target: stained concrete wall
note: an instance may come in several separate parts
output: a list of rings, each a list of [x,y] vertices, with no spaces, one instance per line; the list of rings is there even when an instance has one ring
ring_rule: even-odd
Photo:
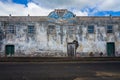
[[[77,49],[76,56],[89,56],[89,52],[93,52],[94,56],[99,56],[99,53],[103,52],[104,56],[107,56],[106,46],[107,42],[114,42],[115,44],[115,54],[116,56],[120,56],[120,17],[109,17],[111,16],[105,17],[83,17],[77,16],[74,18],[65,20],[59,19],[52,19],[45,16],[44,17],[28,16],[1,16],[0,19],[0,52],[1,56],[4,56],[5,54],[5,46],[8,45],[14,45],[15,47],[15,52],[14,56],[54,56],[59,57],[64,56],[62,57],[68,56],[67,51],[67,43],[74,41],[72,40],[77,40],[79,44],[78,48]],[[9,25],[14,25],[15,29],[15,33],[13,34],[9,34],[6,32]],[[28,25],[32,25],[35,26],[35,33],[31,35],[28,34]],[[93,25],[95,29],[94,33],[88,33],[87,30],[89,25]],[[112,25],[113,27],[113,33],[108,33],[107,34],[106,29],[108,25]],[[49,27],[52,26],[54,27]]]

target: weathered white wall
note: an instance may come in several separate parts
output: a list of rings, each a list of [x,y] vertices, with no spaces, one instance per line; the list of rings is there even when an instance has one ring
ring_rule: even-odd
[[[115,42],[115,52],[116,56],[120,56],[120,24],[118,24],[119,22],[114,23],[116,22],[110,24],[103,20],[101,21],[98,17],[98,21],[95,20],[89,21],[84,20],[75,24],[72,24],[68,22],[64,23],[64,24],[58,21],[54,21],[56,22],[54,23],[47,21],[43,21],[23,22],[10,22],[7,24],[12,24],[15,26],[16,30],[15,29],[16,33],[14,35],[12,34],[6,34],[5,31],[6,30],[5,27],[9,26],[7,25],[2,25],[0,26],[3,37],[1,35],[2,39],[0,41],[0,49],[1,55],[4,54],[5,50],[5,45],[11,45],[9,44],[15,45],[15,56],[67,56],[67,43],[69,42],[73,42],[71,41],[76,40],[79,42],[79,46],[77,49],[77,56],[89,56],[89,53],[92,52],[96,55],[94,56],[99,56],[99,52],[103,52],[104,56],[107,56],[106,47],[107,42]],[[34,34],[31,36],[30,37],[27,33],[27,29],[28,25],[34,25],[35,27],[35,34]],[[89,34],[87,31],[88,24],[89,25],[94,25],[95,29],[95,31],[93,34]],[[113,25],[113,31],[115,32],[108,34],[107,32],[106,34],[106,29],[107,25]],[[53,34],[49,34],[48,31],[48,26],[50,25],[54,25],[55,27],[54,33]],[[69,29],[70,26],[70,31]],[[72,32],[71,30],[72,27]]]

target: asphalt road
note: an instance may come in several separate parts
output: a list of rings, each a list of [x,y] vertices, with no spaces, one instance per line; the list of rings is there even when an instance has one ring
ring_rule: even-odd
[[[0,80],[120,80],[120,62],[102,62],[96,61],[98,62],[68,62],[70,63],[62,62],[30,62],[32,63],[24,62],[0,62]]]

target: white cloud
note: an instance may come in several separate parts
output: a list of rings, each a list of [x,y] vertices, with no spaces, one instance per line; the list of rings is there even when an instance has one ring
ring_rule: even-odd
[[[86,7],[91,7],[98,6],[96,7],[100,10],[107,10],[120,11],[120,5],[119,7],[120,3],[120,0],[31,0],[34,2],[40,5],[41,6],[45,7],[46,8],[51,8],[49,9],[54,8],[67,8],[67,9],[71,8],[75,8],[82,9]]]
[[[92,6],[98,3],[100,3],[101,0],[91,0],[93,1],[89,0],[31,0],[34,2],[40,5],[41,6],[48,8],[71,8],[72,7],[82,9],[84,7],[88,6]]]
[[[14,16],[25,16],[29,14],[32,16],[46,16],[53,10],[43,8],[39,6],[34,3],[30,3],[26,4],[29,6],[26,7],[25,5],[12,3],[10,2],[0,2],[0,16],[6,16],[10,14],[12,14]]]
[[[12,14],[14,16],[25,16],[29,14],[32,16],[47,16],[49,13],[55,9],[60,9],[62,8],[67,9],[71,11],[77,15],[78,16],[89,16],[87,15],[91,13],[89,13],[89,8],[93,8],[95,7],[94,11],[92,11],[93,14],[98,11],[109,11],[107,10],[111,11],[109,10],[114,11],[120,11],[120,0],[29,0],[27,1],[32,1],[28,3],[27,6],[26,6],[22,4],[17,4],[12,2],[12,0],[6,0],[8,1],[0,0],[0,16],[6,16],[10,14]],[[82,10],[84,11],[81,11]]]
[[[44,8],[39,5],[35,4],[36,3],[30,2],[26,5],[28,6],[26,6],[22,4],[18,4],[10,2],[0,2],[0,16],[9,16],[7,15],[12,14],[14,16],[27,16],[29,14],[32,16],[47,16],[50,12],[54,10],[55,9],[49,9],[44,7]],[[85,16],[88,15],[84,12],[81,12],[79,9],[79,11],[75,10],[75,14],[78,15]]]
[[[75,9],[71,11],[73,12],[73,13],[78,16],[88,16],[88,12],[83,12],[79,10]]]
[[[99,10],[103,10],[112,11],[120,11],[120,0],[105,0],[99,5],[98,9],[99,7]]]
[[[35,16],[46,16],[53,10],[49,9],[46,9],[39,6],[34,3],[28,3],[28,6],[26,12],[28,12],[30,15]]]

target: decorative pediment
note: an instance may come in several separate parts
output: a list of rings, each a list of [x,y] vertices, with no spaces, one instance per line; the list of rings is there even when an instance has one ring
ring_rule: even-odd
[[[55,10],[51,12],[48,16],[50,18],[58,19],[62,19],[66,20],[67,19],[74,18],[75,16],[72,12],[67,10],[68,9],[55,9]]]

